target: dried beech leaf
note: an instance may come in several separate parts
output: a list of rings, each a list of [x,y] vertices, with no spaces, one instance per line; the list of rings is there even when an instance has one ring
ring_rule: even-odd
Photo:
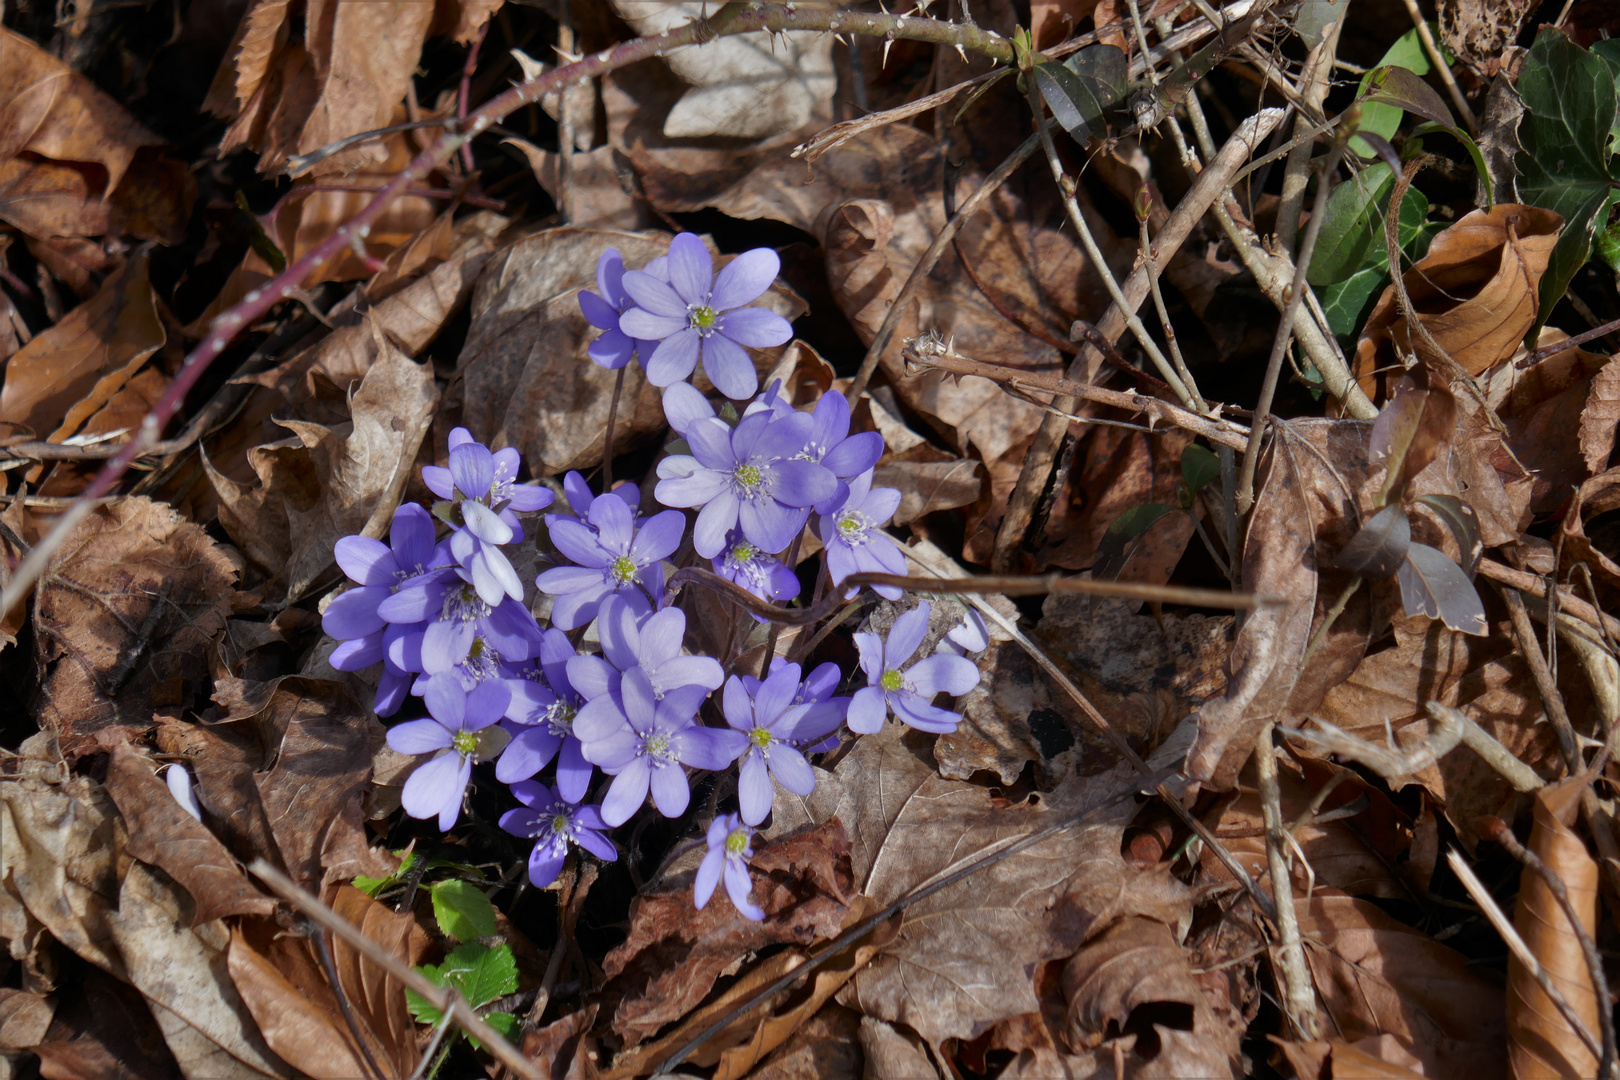
[[[1340,1040],[1297,1043],[1271,1036],[1271,1042],[1279,1048],[1293,1069],[1298,1080],[1333,1080],[1340,1077],[1361,1080],[1423,1080],[1424,1074],[1403,1064],[1386,1060],[1353,1044]],[[1421,1063],[1400,1048],[1398,1043],[1386,1036],[1376,1040],[1364,1040],[1393,1055],[1412,1060],[1421,1069]]]
[[[1399,499],[1409,483],[1443,452],[1452,437],[1456,420],[1455,396],[1443,386],[1420,387],[1406,376],[1397,381],[1391,398],[1373,423],[1368,457],[1372,462],[1385,464],[1386,479],[1378,500],[1383,503]]]
[[[25,425],[58,441],[73,433],[167,341],[148,277],[148,259],[138,254],[104,282],[94,297],[38,336],[9,360],[0,392],[0,421]]]
[[[632,904],[629,938],[603,960],[605,1000],[613,1003],[612,1029],[633,1046],[687,1013],[705,997],[723,971],[744,956],[772,944],[793,943],[806,946],[837,935],[856,892],[849,861],[849,839],[839,821],[831,821],[758,846],[750,867],[755,881],[753,900],[767,912],[764,922],[747,921],[724,896],[716,895],[702,911],[693,908],[690,873],[667,875],[668,889],[638,897]]]
[[[41,727],[55,732],[70,759],[95,748],[94,733],[116,723],[143,730],[152,724],[154,708],[184,706],[205,679],[204,652],[223,627],[230,608],[235,569],[201,528],[179,517],[169,505],[133,495],[94,509],[70,534],[36,588],[34,618],[36,659],[41,673],[37,716]]]
[[[1527,969],[1510,954],[1507,998],[1508,1056],[1515,1076],[1595,1076],[1599,1065]],[[1526,867],[1522,874],[1513,924],[1537,960],[1589,1031],[1598,1032],[1598,1003],[1581,947],[1566,915],[1542,877]],[[1574,777],[1536,792],[1529,847],[1562,882],[1588,936],[1597,934],[1598,868],[1580,837],[1571,830],[1587,780]]]
[[[176,801],[165,782],[157,777],[147,756],[124,742],[114,749],[106,783],[108,795],[114,800],[130,834],[126,849],[131,856],[162,869],[189,893],[195,905],[194,926],[228,915],[271,915],[277,902],[257,891],[218,838]]]
[[[1588,470],[1594,475],[1605,471],[1614,447],[1617,427],[1620,427],[1620,361],[1610,359],[1593,379],[1580,416],[1579,435],[1579,446]]]
[[[1538,306],[1537,287],[1557,239],[1563,219],[1551,211],[1515,204],[1499,204],[1492,211],[1474,210],[1435,237],[1425,256],[1403,275],[1414,311],[1442,349],[1469,373],[1476,375],[1511,357],[1534,323]],[[1408,330],[1391,286],[1387,288],[1368,319],[1357,348],[1353,369],[1368,396],[1378,394],[1381,370],[1399,367],[1396,352],[1419,355],[1434,371],[1445,371],[1442,359],[1428,357],[1429,345]]]
[[[1502,1076],[1503,1001],[1500,988],[1468,964],[1465,958],[1385,914],[1371,903],[1320,890],[1308,900],[1296,900],[1307,959],[1331,1030],[1350,1043],[1387,1035],[1422,1062],[1424,1075],[1473,1077],[1482,1080]]]
[[[1153,920],[1137,917],[1120,920],[1092,939],[1063,966],[1062,982],[1068,1005],[1066,1040],[1076,1053],[1095,1048],[1114,1032],[1135,1037],[1133,1049],[1126,1051],[1132,1075],[1143,1077],[1229,1077],[1238,1054],[1237,1032],[1217,1022],[1190,967],[1187,955],[1168,926]]]

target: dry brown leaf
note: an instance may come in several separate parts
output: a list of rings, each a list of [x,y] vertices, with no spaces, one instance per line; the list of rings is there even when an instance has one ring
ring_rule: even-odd
[[[1579,430],[1579,447],[1589,473],[1595,475],[1606,470],[1615,442],[1617,427],[1620,427],[1620,362],[1609,358],[1590,383],[1590,389],[1580,415]]]
[[[172,1080],[180,1068],[165,1044],[149,1007],[138,991],[95,968],[89,968],[76,992],[59,1001],[54,1018],[44,1040],[29,1048],[40,1058],[40,1074],[45,1077],[84,1077],[93,1080]]]
[[[1421,705],[1431,700],[1463,710],[1523,762],[1544,775],[1554,775],[1561,766],[1556,740],[1547,724],[1529,672],[1515,651],[1513,635],[1504,625],[1486,639],[1462,634],[1420,617],[1394,621],[1394,645],[1369,655],[1342,683],[1329,691],[1313,714],[1351,734],[1384,746],[1386,730],[1393,729],[1403,750],[1428,740],[1432,729]],[[1411,778],[1434,796],[1470,851],[1475,843],[1474,820],[1481,815],[1500,813],[1516,796],[1510,784],[1472,751],[1462,746]],[[1560,681],[1561,690],[1576,703],[1588,700],[1579,677]],[[1396,777],[1390,783],[1399,790],[1407,781]]]
[[[1436,0],[1442,39],[1447,48],[1470,69],[1484,79],[1492,79],[1510,55],[1509,49],[1517,39],[1524,23],[1536,6],[1532,0]]]
[[[370,1074],[354,1045],[354,1037],[309,940],[283,933],[272,921],[247,920],[232,929],[229,951],[230,974],[267,1043],[287,1062],[317,1080],[337,1080]],[[332,939],[332,964],[371,1057],[385,1067],[389,1080],[400,1080],[411,1075],[420,1058],[402,984],[361,956],[343,940]],[[334,910],[401,962],[409,966],[420,962],[429,940],[409,912],[395,913],[349,885],[342,885],[331,898]]]
[[[0,393],[0,421],[24,425],[57,441],[74,433],[91,414],[103,405],[168,340],[149,281],[147,257],[139,254],[105,281],[93,299],[70,312],[56,325],[39,334],[9,361]]]
[[[168,786],[154,772],[149,757],[126,742],[114,747],[106,783],[107,792],[117,805],[129,835],[125,850],[133,857],[165,870],[190,895],[195,906],[192,927],[228,915],[271,915],[277,903],[257,890],[215,835],[176,801]]]
[[[1065,1040],[1076,1054],[1095,1049],[1110,1037],[1135,1036],[1126,1052],[1132,1075],[1143,1078],[1228,1077],[1239,1054],[1237,1032],[1217,1021],[1191,971],[1186,954],[1168,926],[1151,919],[1133,917],[1117,921],[1091,940],[1063,966],[1062,983],[1068,1006]]]
[[[837,813],[857,840],[856,872],[868,865],[863,892],[876,904],[888,904],[939,874],[963,865],[990,846],[1090,812],[1089,818],[906,908],[899,937],[842,994],[844,1003],[883,1020],[908,1025],[934,1046],[949,1038],[973,1039],[1004,1018],[1039,1009],[1031,974],[1034,964],[1069,954],[1094,926],[1123,914],[1157,914],[1173,920],[1188,901],[1180,885],[1158,872],[1133,872],[1119,856],[1121,830],[1136,808],[1129,800],[1111,801],[1131,788],[1134,776],[1071,777],[1049,795],[1014,805],[1000,805],[987,789],[935,777],[922,747],[912,749],[894,722],[881,735],[864,737],[831,774],[818,771],[818,786],[799,811],[818,817]],[[790,813],[788,800],[778,800],[779,817]]]
[[[1424,1076],[1464,1076],[1486,1080],[1504,1075],[1502,989],[1469,964],[1464,957],[1390,917],[1368,902],[1321,890],[1307,901],[1296,901],[1308,961],[1326,1017],[1325,1029],[1352,1043],[1387,1035],[1422,1062]]]
[[[585,1037],[592,1027],[599,1008],[599,1004],[592,1003],[553,1022],[542,1028],[529,1028],[524,1031],[521,1047],[524,1056],[540,1066],[545,1075],[563,1080],[584,1080],[587,1068],[585,1056],[581,1051]],[[590,1075],[596,1075],[593,1068]]]
[[[55,1014],[56,1002],[47,995],[14,988],[0,988],[0,1051],[27,1050],[43,1040]]]
[[[370,848],[361,818],[361,799],[369,782],[373,741],[380,741],[380,724],[338,684],[288,675],[266,684],[223,683],[220,695],[235,706],[208,726],[171,719],[160,726],[157,737],[163,752],[184,757],[196,775],[198,797],[220,839],[243,863],[262,857],[282,867],[306,888],[314,889],[361,874],[386,878],[398,865],[382,848]]]
[[[750,1074],[753,1080],[871,1080],[865,1071],[859,1036],[862,1019],[858,1013],[835,1003],[829,1003],[813,1017],[798,1027],[790,1039]]]
[[[248,457],[260,482],[255,486],[238,483],[207,465],[220,499],[220,522],[247,554],[268,571],[282,573],[289,602],[329,582],[333,566],[333,545],[341,536],[355,534],[385,536],[439,399],[430,364],[418,364],[388,341],[375,315],[367,319],[377,356],[348,400],[351,423],[332,427],[303,420],[279,421],[294,437],[256,448]]]
[[[1313,761],[1294,767],[1288,758],[1280,758],[1278,771],[1282,821],[1291,825],[1309,809],[1316,794],[1336,777],[1343,777],[1311,821],[1292,831],[1317,886],[1334,888],[1346,893],[1389,899],[1409,899],[1412,891],[1394,873],[1412,844],[1413,825],[1388,797],[1352,771]],[[1259,791],[1248,785],[1237,788],[1237,798],[1226,806],[1214,831],[1229,853],[1256,879],[1266,876],[1268,866]],[[1294,892],[1302,896],[1314,885],[1305,865],[1292,858]],[[1207,847],[1201,862],[1206,872],[1217,880],[1231,877],[1219,859]],[[1366,806],[1348,816],[1319,821],[1313,819],[1363,802]]]
[[[461,421],[479,439],[494,447],[516,446],[532,472],[551,475],[600,463],[607,411],[616,374],[590,361],[585,350],[598,333],[584,320],[577,301],[579,289],[595,290],[596,263],[605,247],[617,247],[627,267],[636,268],[667,252],[668,238],[658,233],[636,234],[578,228],[557,228],[526,236],[493,257],[480,280],[472,302],[472,323],[458,363],[465,387]],[[636,364],[628,368],[616,423],[615,450],[619,454],[667,430],[658,389],[650,386]],[[792,321],[805,311],[803,301],[779,283],[767,291],[760,304]],[[774,368],[779,350],[756,350],[756,366],[762,375]],[[711,385],[700,377],[694,384],[707,393]]]
[[[1074,35],[1080,22],[1091,17],[1094,9],[1098,8],[1098,0],[1031,0],[1031,36],[1037,49],[1048,49]]]
[[[637,230],[650,222],[645,202],[636,198],[620,179],[620,153],[611,146],[606,145],[571,155],[566,185],[572,217],[568,223],[581,227],[608,229]],[[514,137],[503,141],[523,153],[539,185],[560,206],[565,187],[560,154]]]
[[[87,961],[136,987],[149,1001],[160,1031],[184,1074],[239,1080],[292,1076],[252,1029],[242,1023],[243,1005],[225,972],[225,932],[218,921],[189,929],[189,898],[167,875],[138,861],[124,861],[117,811],[99,784],[69,771],[48,731],[28,739],[0,779],[0,886],[21,901],[57,940]]]
[[[1508,1057],[1516,1079],[1596,1075],[1598,1063],[1526,967],[1510,953],[1508,969],[1507,1012]],[[1589,1032],[1599,1032],[1599,1004],[1582,949],[1566,915],[1544,879],[1528,867],[1522,872],[1514,922],[1520,936]],[[1584,842],[1572,829],[1588,779],[1574,777],[1536,792],[1529,848],[1560,879],[1588,937],[1596,935],[1598,908],[1598,866],[1588,853]]]
[[[1421,1062],[1402,1049],[1392,1037],[1384,1036],[1377,1040],[1363,1040],[1397,1060],[1393,1061],[1354,1044],[1340,1040],[1307,1042],[1293,1042],[1272,1036],[1271,1040],[1281,1051],[1294,1072],[1298,1080],[1423,1080],[1424,1075],[1407,1064],[1421,1068]]]
[[[755,879],[754,901],[767,913],[764,922],[747,921],[725,898],[716,897],[701,912],[693,907],[689,873],[670,876],[668,889],[638,897],[632,904],[630,937],[603,960],[605,1002],[613,1004],[612,1029],[632,1045],[649,1037],[702,1001],[724,969],[749,953],[780,942],[807,946],[837,935],[856,892],[851,876],[849,838],[836,820],[777,838],[757,848],[750,865]]]
[[[119,186],[139,147],[158,145],[162,140],[142,126],[122,107],[85,77],[28,39],[10,29],[0,28],[0,163],[26,151],[54,161],[95,163],[106,172],[98,194],[102,198]]]
[[[1528,206],[1501,203],[1491,211],[1474,210],[1435,237],[1426,255],[1403,275],[1414,311],[1442,349],[1469,374],[1478,375],[1512,356],[1534,322],[1538,304],[1537,288],[1564,220],[1555,212]],[[1368,397],[1378,395],[1385,371],[1401,369],[1396,353],[1419,355],[1435,371],[1446,372],[1443,358],[1430,358],[1428,343],[1408,330],[1391,285],[1387,287],[1365,324],[1354,361],[1355,374]]]
[[[860,1017],[859,1044],[863,1059],[863,1077],[869,1080],[941,1080],[941,1073],[918,1036],[870,1015]]]
[[[1182,482],[1181,455],[1192,440],[1190,434],[1176,429],[1147,433],[1110,425],[1088,425],[1077,436],[1072,451],[1074,465],[1067,473],[1063,485],[1054,492],[1052,505],[1035,558],[1036,569],[1084,570],[1094,565],[1098,546],[1109,526],[1125,511],[1149,503],[1179,506],[1178,489]]]
[[[36,659],[41,674],[37,717],[42,728],[55,732],[70,759],[95,749],[95,733],[117,723],[143,730],[151,726],[154,708],[184,706],[205,677],[204,652],[223,628],[230,609],[234,568],[201,528],[179,517],[168,505],[137,496],[96,507],[71,533],[36,588],[34,618]]]
[[[1563,557],[1566,566],[1584,560],[1595,577],[1609,585],[1620,585],[1620,544],[1616,544],[1612,512],[1620,508],[1620,467],[1605,470],[1580,486],[1575,497],[1579,507],[1565,515],[1562,525],[1565,552]]]

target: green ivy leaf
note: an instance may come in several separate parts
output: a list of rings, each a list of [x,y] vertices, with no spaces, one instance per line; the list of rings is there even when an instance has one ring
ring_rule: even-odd
[[[1331,331],[1342,340],[1352,340],[1390,280],[1387,253],[1383,240],[1383,221],[1394,179],[1383,163],[1376,163],[1363,171],[1363,178],[1373,174],[1375,170],[1384,170],[1382,177],[1390,183],[1368,215],[1360,220],[1375,238],[1364,245],[1364,262],[1350,275],[1321,287],[1317,292]],[[1410,187],[1402,202],[1399,238],[1403,253],[1414,261],[1424,256],[1431,238],[1443,228],[1443,224],[1427,222],[1428,200],[1421,191]],[[1334,253],[1327,236],[1330,220],[1326,220],[1316,251],[1332,257]],[[1330,207],[1339,190],[1351,187],[1356,181],[1348,181],[1330,195]],[[1308,278],[1315,272],[1317,257],[1314,253]],[[1357,241],[1340,241],[1351,244]]]
[[[1609,39],[1593,43],[1592,52],[1606,62],[1615,77],[1617,96],[1620,96],[1620,39]],[[1610,155],[1620,154],[1620,110],[1617,111],[1611,127],[1608,148]]]
[[[1094,45],[1079,51],[1061,63],[1049,61],[1035,65],[1032,71],[1036,86],[1054,117],[1078,141],[1082,141],[1099,126],[1103,114],[1126,96],[1128,82],[1127,65],[1123,51],[1112,45]]]
[[[385,878],[374,878],[359,874],[352,881],[352,885],[375,900],[381,893],[405,880],[420,859],[420,855],[413,850],[404,855],[399,869],[393,874]],[[396,857],[401,852],[395,852]]]
[[[1527,108],[1518,131],[1523,152],[1516,161],[1522,174],[1517,187],[1526,202],[1561,214],[1566,222],[1540,284],[1539,328],[1589,255],[1600,212],[1608,205],[1615,178],[1610,171],[1609,144],[1616,113],[1616,80],[1605,60],[1576,45],[1554,28],[1541,31],[1529,52],[1517,86]]]
[[[1183,480],[1190,495],[1195,495],[1220,475],[1220,464],[1217,455],[1205,447],[1192,442],[1184,450],[1181,459]]]
[[[435,917],[442,932],[456,941],[474,941],[497,933],[497,922],[495,908],[479,889],[469,882],[460,879],[437,882],[430,889]]]

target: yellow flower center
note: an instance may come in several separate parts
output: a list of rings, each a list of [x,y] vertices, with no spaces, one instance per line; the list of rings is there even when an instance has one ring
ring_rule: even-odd
[[[719,315],[712,307],[700,305],[691,308],[689,314],[690,326],[700,332],[713,330]]]
[[[767,747],[774,741],[771,732],[762,727],[755,727],[749,734],[749,738],[752,744],[757,747],[762,749]]]
[[[452,747],[459,753],[465,756],[470,756],[477,752],[479,745],[478,733],[471,731],[460,731],[453,736]]]
[[[637,582],[637,567],[628,555],[621,555],[614,560],[610,567],[610,574],[622,585],[631,584]]]
[[[749,847],[749,834],[746,829],[738,828],[729,833],[725,842],[725,847],[728,852],[734,854],[740,854]]]
[[[903,686],[903,678],[899,670],[891,669],[883,673],[880,680],[880,685],[884,691],[899,691]]]

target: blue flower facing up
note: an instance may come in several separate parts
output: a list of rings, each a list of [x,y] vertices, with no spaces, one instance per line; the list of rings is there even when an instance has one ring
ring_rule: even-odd
[[[706,906],[723,876],[729,897],[740,914],[753,921],[763,920],[766,912],[751,901],[752,882],[748,870],[748,864],[753,855],[752,845],[753,829],[742,822],[737,814],[718,816],[709,827],[706,838],[708,850],[698,869],[694,883],[694,899],[696,908],[700,910]]]
[[[528,861],[528,877],[533,886],[544,888],[552,884],[560,874],[569,846],[579,846],[606,862],[617,861],[617,849],[603,833],[607,828],[596,805],[580,805],[563,797],[558,791],[530,781],[512,784],[511,791],[524,807],[504,812],[499,822],[502,829],[516,836],[533,838],[536,842]]]
[[[862,632],[853,635],[869,685],[855,692],[846,717],[851,730],[861,735],[879,732],[890,710],[907,725],[929,732],[940,733],[955,731],[961,715],[935,706],[930,701],[941,690],[957,697],[969,692],[980,681],[979,667],[971,660],[949,653],[934,654],[902,670],[927,635],[931,605],[926,601],[896,618],[886,642],[875,634]]]

